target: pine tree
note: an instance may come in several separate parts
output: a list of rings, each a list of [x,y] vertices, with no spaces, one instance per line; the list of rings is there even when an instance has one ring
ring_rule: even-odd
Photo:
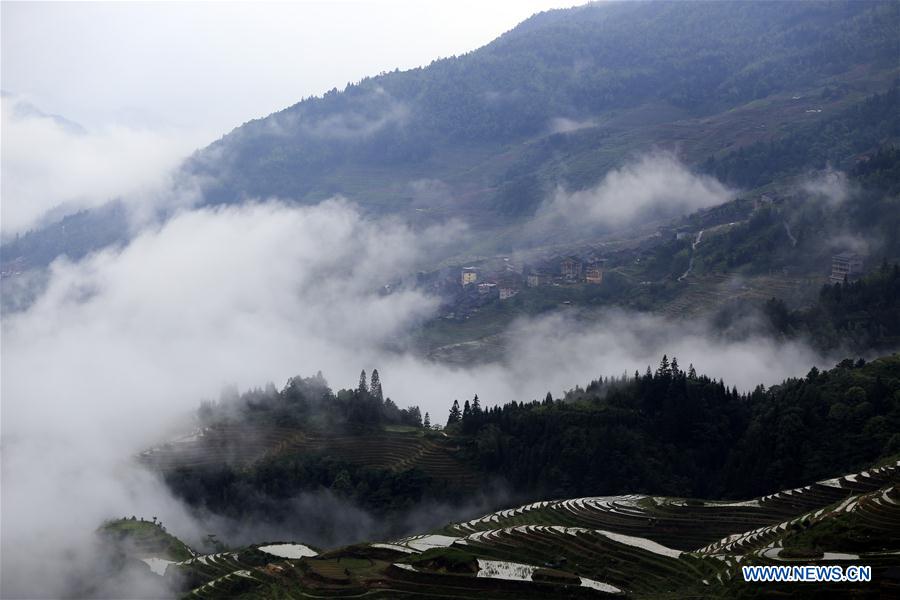
[[[424,428],[429,429],[431,428],[431,424],[430,415],[427,411],[424,417]]]
[[[467,399],[464,404],[463,412],[462,414],[462,418],[465,419],[469,418],[471,415],[471,408],[470,403]]]
[[[697,375],[694,367],[692,363],[689,366],[688,374],[688,378],[693,380],[697,378]]]
[[[478,395],[476,393],[472,402],[472,415],[480,415],[482,412]]]
[[[379,402],[383,402],[383,395],[382,388],[378,371],[375,368],[372,372],[371,377],[370,387],[369,387],[371,396]]]
[[[461,420],[461,413],[459,405],[458,400],[454,400],[453,404],[450,410],[448,419],[447,424],[448,426],[457,423]]]
[[[674,355],[671,362],[671,373],[675,376],[679,375],[679,371],[677,359]]]
[[[664,354],[661,361],[656,373],[657,376],[665,376],[670,374],[670,367],[667,355]]]
[[[361,394],[369,393],[368,392],[367,379],[365,370],[362,370],[360,375],[358,387],[357,391]]]
[[[552,395],[550,391],[548,391],[545,397],[544,404],[547,405],[552,405],[553,403],[553,399]]]

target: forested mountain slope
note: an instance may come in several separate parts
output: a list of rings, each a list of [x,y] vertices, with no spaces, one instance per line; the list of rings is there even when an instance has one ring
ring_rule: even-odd
[[[242,521],[277,521],[291,515],[297,495],[326,493],[379,515],[384,535],[399,535],[407,525],[403,517],[417,507],[448,502],[457,506],[479,502],[489,506],[496,483],[520,499],[632,493],[654,493],[688,497],[742,498],[842,473],[900,453],[900,354],[868,362],[847,359],[829,371],[810,370],[808,376],[744,394],[665,357],[656,371],[596,380],[583,388],[577,387],[562,398],[481,408],[478,402],[455,406],[442,433],[419,425],[417,408],[398,411],[390,401],[365,388],[332,393],[321,378],[292,379],[283,390],[254,391],[202,409],[202,429],[197,435],[149,450],[141,459],[164,474],[166,484],[192,507]],[[309,542],[331,544],[339,541],[325,520]]]
[[[895,3],[853,2],[804,3],[757,2],[749,3],[606,2],[538,14],[485,47],[460,57],[438,60],[427,67],[377,76],[299,103],[263,119],[251,121],[194,156],[188,168],[215,181],[207,190],[210,200],[224,202],[274,195],[310,201],[341,192],[374,211],[417,208],[422,212],[469,214],[490,220],[492,214],[529,214],[555,183],[583,188],[632,153],[677,143],[688,160],[699,161],[754,141],[778,138],[886,86],[897,73],[899,7]],[[424,192],[409,185],[419,179],[440,180],[444,186]]]
[[[476,228],[510,229],[482,251],[508,251],[523,239],[515,224],[534,213],[558,187],[583,190],[634,157],[660,148],[675,151],[684,162],[745,190],[825,164],[844,169],[900,139],[895,94],[884,96],[898,78],[900,7],[894,2],[760,2],[741,3],[605,2],[537,14],[483,48],[416,69],[386,73],[302,101],[279,112],[246,123],[195,154],[185,163],[176,180],[198,182],[205,203],[231,203],[274,196],[306,204],[342,194],[371,214],[397,213],[417,224],[458,217]],[[18,243],[3,245],[4,273],[43,266],[60,253],[77,259],[91,250],[127,238],[127,222],[113,209],[77,215],[22,236]]]

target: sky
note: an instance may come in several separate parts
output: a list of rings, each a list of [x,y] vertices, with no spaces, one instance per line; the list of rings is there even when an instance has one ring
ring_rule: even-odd
[[[217,3],[84,3],[2,2],[2,89],[25,98],[45,112],[61,115],[89,129],[117,126],[152,130],[175,129],[201,146],[251,119],[261,117],[303,99],[381,72],[427,65],[434,59],[465,53],[484,45],[536,12],[578,3],[572,0],[526,0],[479,2],[466,0],[333,2]]]

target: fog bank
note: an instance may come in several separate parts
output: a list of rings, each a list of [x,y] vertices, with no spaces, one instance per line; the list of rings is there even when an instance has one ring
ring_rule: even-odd
[[[451,402],[479,395],[484,405],[542,397],[549,389],[555,395],[599,376],[634,372],[656,364],[663,352],[742,389],[805,373],[819,358],[803,345],[753,337],[736,342],[719,339],[703,322],[682,322],[613,309],[590,321],[557,315],[515,323],[507,362],[459,369],[396,350],[414,326],[434,315],[439,301],[422,291],[402,288],[386,295],[382,286],[443,254],[466,233],[457,223],[418,232],[391,220],[365,221],[354,206],[337,199],[309,208],[274,201],[230,207],[186,210],[162,225],[147,229],[122,249],[108,249],[75,263],[60,259],[51,265],[45,290],[26,310],[3,316],[2,533],[4,595],[15,597],[28,593],[56,597],[67,591],[64,575],[89,562],[92,531],[104,518],[136,514],[160,516],[173,533],[190,538],[203,530],[166,491],[156,477],[137,468],[128,458],[156,441],[227,383],[244,389],[322,370],[334,388],[354,386],[360,369],[378,368],[387,393],[401,406],[417,404],[442,423]]]

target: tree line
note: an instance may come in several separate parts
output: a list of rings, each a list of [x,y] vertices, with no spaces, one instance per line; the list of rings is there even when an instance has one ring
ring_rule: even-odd
[[[320,371],[313,377],[291,377],[280,392],[270,383],[265,389],[256,388],[241,394],[234,392],[224,394],[218,402],[203,402],[198,413],[201,424],[207,426],[234,424],[272,425],[330,431],[342,430],[363,431],[388,425],[423,426],[421,411],[417,405],[401,409],[391,398],[384,395],[379,371],[374,368],[369,379],[363,369],[356,389],[342,389],[334,393]]]
[[[463,440],[464,455],[472,466],[488,474],[503,474],[517,490],[527,490],[535,497],[621,494],[638,492],[693,497],[746,497],[795,486],[868,466],[882,457],[900,453],[900,355],[895,354],[872,362],[846,360],[825,373],[813,368],[805,378],[791,379],[769,389],[761,385],[746,394],[689,368],[683,371],[676,359],[664,356],[656,370],[595,380],[584,389],[577,387],[556,400],[549,394],[541,401],[510,403],[477,411],[460,411],[457,401],[450,409],[446,432]]]

